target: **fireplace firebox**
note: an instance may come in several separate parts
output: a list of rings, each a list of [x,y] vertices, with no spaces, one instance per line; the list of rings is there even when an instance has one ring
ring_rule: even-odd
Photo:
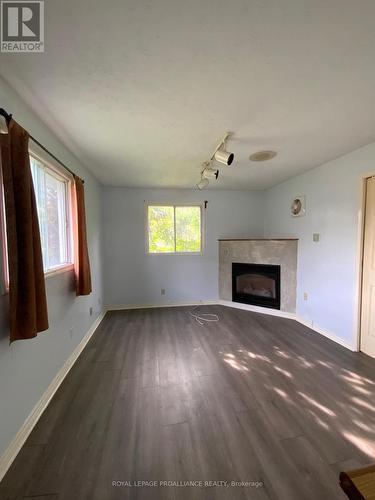
[[[232,301],[237,302],[260,306],[277,309],[280,309],[280,265],[270,265],[239,263],[232,263]]]

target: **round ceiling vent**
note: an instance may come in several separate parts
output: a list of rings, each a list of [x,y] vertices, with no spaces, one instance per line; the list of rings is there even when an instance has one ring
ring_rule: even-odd
[[[259,161],[259,162],[263,161],[267,161],[272,159],[278,154],[274,151],[260,151],[250,155],[249,159],[252,161]]]

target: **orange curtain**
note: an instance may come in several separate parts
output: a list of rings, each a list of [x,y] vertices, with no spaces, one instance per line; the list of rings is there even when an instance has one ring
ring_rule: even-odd
[[[11,118],[8,127],[8,134],[0,134],[1,161],[2,165],[6,219],[8,252],[9,282],[9,302],[10,342],[22,339],[29,339],[35,337],[37,333],[48,329],[48,317],[42,254],[37,210],[28,150],[29,134]]]
[[[76,294],[77,296],[88,295],[92,292],[91,275],[87,241],[86,222],[84,190],[84,182],[78,177],[74,175],[75,191],[75,255]]]

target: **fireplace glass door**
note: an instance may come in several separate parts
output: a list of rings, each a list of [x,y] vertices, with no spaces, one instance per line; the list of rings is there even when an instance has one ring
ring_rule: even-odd
[[[279,309],[280,309],[280,266],[276,265],[246,264],[244,263],[232,263],[232,301]]]

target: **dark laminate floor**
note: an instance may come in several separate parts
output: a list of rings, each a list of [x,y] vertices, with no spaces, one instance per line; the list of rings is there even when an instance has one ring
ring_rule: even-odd
[[[375,361],[361,354],[353,354],[292,321],[218,306],[201,308],[220,314],[220,322],[200,326],[188,314],[189,308],[150,309],[108,313],[104,320],[64,382],[29,438],[0,486],[0,499],[34,498],[38,500],[174,499],[330,499],[345,498],[338,486],[338,471],[375,461]],[[264,486],[257,488],[243,487],[113,487],[113,481],[162,480],[263,481]]]

